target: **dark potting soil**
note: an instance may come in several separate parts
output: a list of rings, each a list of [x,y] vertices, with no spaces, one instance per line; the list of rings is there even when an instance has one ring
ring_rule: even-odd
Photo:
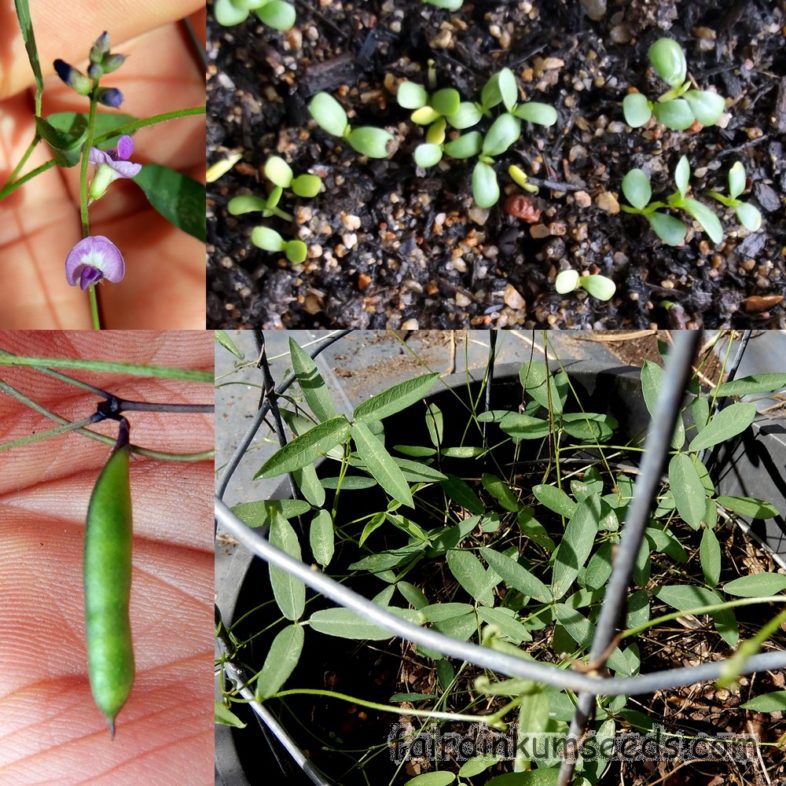
[[[208,202],[208,327],[326,328],[576,327],[612,328],[752,326],[780,329],[786,324],[786,161],[786,2],[782,0],[612,0],[600,21],[591,21],[578,0],[468,0],[453,14],[415,0],[298,0],[296,28],[280,34],[250,18],[238,27],[221,28],[208,16],[208,160],[212,163],[238,151],[244,159],[211,187]],[[535,226],[507,214],[501,203],[487,211],[473,206],[469,181],[473,163],[450,160],[431,170],[416,170],[411,153],[424,134],[395,102],[395,89],[402,78],[425,83],[428,59],[434,60],[439,86],[458,87],[464,100],[475,100],[488,77],[505,65],[515,71],[524,98],[553,104],[560,116],[550,130],[525,123],[522,139],[497,161],[501,187],[514,194],[506,166],[516,162],[534,179],[563,185],[542,187],[536,201],[543,214]],[[690,158],[695,192],[706,202],[708,190],[726,187],[726,173],[734,161],[743,161],[751,189],[743,197],[759,205],[765,221],[760,232],[747,233],[729,210],[722,216],[727,237],[717,248],[695,227],[681,248],[664,247],[641,218],[620,212],[620,182],[629,168],[645,166],[652,172],[655,197],[673,192],[672,171],[682,153]],[[726,124],[694,133],[669,131],[658,125],[629,131],[622,120],[621,100],[629,89],[660,96],[665,86],[647,70],[647,48],[664,34],[677,39],[686,51],[689,71],[700,88],[713,88],[731,100]],[[295,213],[295,225],[276,219],[262,221],[259,213],[229,217],[225,203],[237,193],[265,193],[262,165],[270,154],[283,155],[297,172],[319,173],[326,187],[315,200],[285,198],[283,207]],[[397,151],[389,160],[369,160],[315,127],[305,106],[318,90],[338,96],[353,124],[385,127],[396,136]],[[599,273],[615,280],[617,294],[606,304],[583,293],[560,296],[554,292],[554,277],[562,267]],[[309,245],[309,259],[298,265],[250,245],[250,229],[264,222],[288,238],[299,236]]]

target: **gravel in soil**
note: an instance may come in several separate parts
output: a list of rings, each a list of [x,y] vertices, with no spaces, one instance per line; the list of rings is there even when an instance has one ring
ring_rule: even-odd
[[[250,19],[237,27],[221,28],[208,17],[208,158],[211,163],[238,152],[244,158],[211,187],[208,200],[208,327],[366,328],[547,327],[561,328],[738,327],[783,328],[786,324],[786,164],[783,157],[786,127],[786,2],[765,0],[631,0],[623,3],[468,0],[453,14],[413,0],[323,0],[297,3],[297,27],[280,34]],[[473,205],[470,187],[472,162],[448,160],[429,170],[417,169],[410,155],[424,133],[394,101],[401,79],[425,83],[428,60],[433,60],[439,87],[456,86],[464,100],[474,100],[490,75],[506,66],[517,74],[522,99],[548,102],[557,108],[560,120],[550,129],[524,123],[523,137],[497,163],[504,198],[488,211]],[[656,197],[674,190],[670,174],[682,154],[690,159],[695,194],[725,188],[727,168],[740,159],[750,180],[744,197],[759,205],[765,222],[759,232],[749,233],[725,210],[725,239],[716,247],[694,226],[682,247],[664,247],[641,218],[620,212],[622,176],[634,166],[650,171]],[[729,100],[721,126],[676,133],[654,124],[633,131],[624,124],[620,101],[632,88],[655,98],[665,87],[647,68],[647,47],[664,34],[675,38],[686,51],[689,72],[700,88],[715,89]],[[265,194],[264,163],[271,153],[285,157],[296,171],[322,176],[325,189],[315,200],[284,199],[295,221],[261,220],[259,213],[230,217],[225,204],[236,193]],[[318,91],[333,93],[348,111],[351,124],[382,126],[395,135],[396,152],[387,160],[370,160],[316,128],[305,107]],[[512,162],[522,167],[535,182],[548,182],[535,199],[541,218],[531,225],[505,212],[504,197],[517,191],[504,172]],[[557,271],[570,268],[611,277],[617,285],[616,295],[606,304],[582,292],[559,296],[553,289]],[[261,222],[308,244],[308,259],[297,265],[250,245],[250,230]]]

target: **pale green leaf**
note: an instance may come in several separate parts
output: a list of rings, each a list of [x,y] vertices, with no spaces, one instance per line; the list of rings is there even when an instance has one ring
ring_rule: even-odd
[[[395,499],[410,507],[414,507],[411,491],[402,471],[387,451],[383,443],[374,435],[366,424],[362,422],[356,422],[351,427],[350,432],[358,454],[369,472],[380,485],[385,492]]]
[[[257,682],[256,695],[258,700],[263,700],[275,694],[285,683],[298,663],[302,651],[304,640],[304,628],[299,625],[292,625],[285,628],[278,633],[271,644]]]
[[[399,384],[395,385],[363,402],[355,408],[353,418],[355,422],[365,422],[383,419],[416,403],[429,393],[439,375],[435,372],[416,377]]]

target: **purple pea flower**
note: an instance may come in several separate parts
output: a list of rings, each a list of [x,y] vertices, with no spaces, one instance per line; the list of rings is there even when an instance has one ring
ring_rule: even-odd
[[[96,172],[90,185],[89,194],[91,200],[97,200],[103,195],[110,184],[118,178],[134,178],[140,171],[143,165],[129,161],[134,149],[134,143],[132,137],[124,134],[118,141],[117,148],[109,151],[103,151],[96,147],[92,147],[89,154],[89,162],[97,166]]]
[[[66,278],[69,284],[73,286],[79,284],[82,290],[86,290],[90,286],[96,284],[104,278],[114,283],[118,283],[123,279],[125,271],[125,265],[123,257],[119,250],[109,239],[104,236],[97,235],[84,238],[77,243],[68,254],[65,265]]]

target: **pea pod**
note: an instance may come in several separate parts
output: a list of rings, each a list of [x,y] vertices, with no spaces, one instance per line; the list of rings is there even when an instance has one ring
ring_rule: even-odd
[[[129,423],[122,417],[117,444],[98,478],[89,503],[85,538],[84,569],[85,613],[89,679],[95,703],[107,719],[112,738],[115,732],[115,719],[128,698],[134,679],[134,661],[129,616],[129,602],[131,582],[132,518],[129,476]]]

